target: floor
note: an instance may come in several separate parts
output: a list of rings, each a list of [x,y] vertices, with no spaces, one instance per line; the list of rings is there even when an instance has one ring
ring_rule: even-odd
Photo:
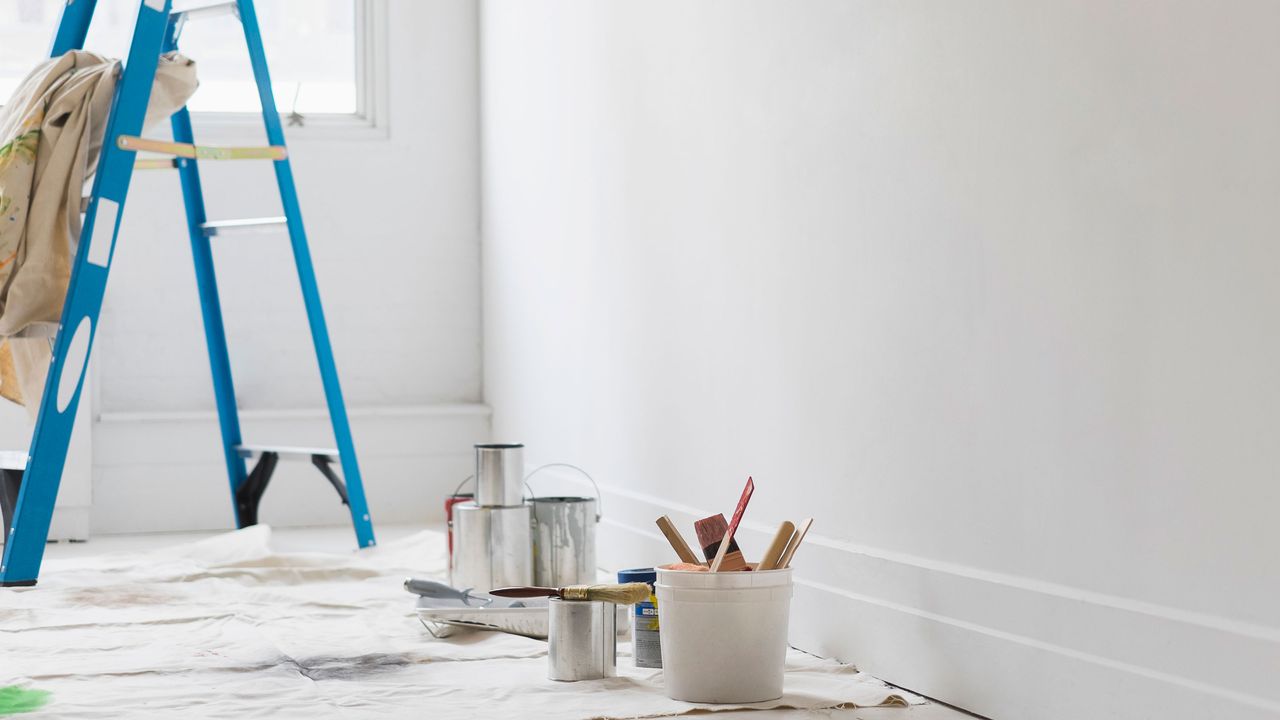
[[[937,703],[901,708],[869,708],[846,710],[804,711],[784,710],[762,711],[732,711],[715,713],[717,720],[762,720],[767,717],[776,720],[811,720],[815,718],[834,718],[838,720],[963,720],[978,717]],[[88,542],[69,543],[65,542],[50,543],[46,550],[46,558],[84,557],[108,553],[153,549],[167,545],[188,542],[218,534],[213,532],[192,532],[97,536]],[[354,537],[348,527],[323,527],[319,528],[273,528],[272,543],[275,550],[285,551],[344,552],[354,547]],[[423,528],[416,526],[398,526],[380,525],[377,532],[381,541],[389,541],[408,536]]]

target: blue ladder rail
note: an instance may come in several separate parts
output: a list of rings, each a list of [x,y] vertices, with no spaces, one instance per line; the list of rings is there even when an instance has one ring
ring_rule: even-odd
[[[34,434],[24,469],[5,469],[5,492],[13,488],[8,479],[21,472],[0,568],[0,586],[34,585],[37,580],[92,345],[135,160],[135,151],[120,146],[119,137],[139,137],[160,54],[175,49],[187,13],[172,13],[172,0],[141,0],[128,58],[112,104],[99,167],[93,183]],[[237,527],[256,522],[256,503],[278,457],[289,454],[289,449],[252,450],[243,445],[213,263],[209,232],[196,159],[179,157],[173,160],[181,181],[227,470]],[[309,457],[348,504],[359,547],[376,543],[287,153],[273,163],[337,447],[336,452],[316,450]],[[283,148],[286,142],[274,99],[253,0],[222,3],[240,16],[259,94],[269,143]],[[66,5],[50,53],[54,57],[83,46],[97,0],[74,0]],[[189,112],[184,107],[171,118],[174,142],[194,144]],[[250,513],[243,507],[249,477],[244,458],[260,453]],[[346,485],[328,466],[337,457]]]

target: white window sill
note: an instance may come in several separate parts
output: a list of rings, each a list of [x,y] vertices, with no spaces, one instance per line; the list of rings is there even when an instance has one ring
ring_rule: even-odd
[[[390,136],[385,123],[379,123],[371,118],[355,114],[319,114],[305,116],[303,126],[289,126],[287,115],[281,115],[287,141],[303,140],[370,141],[386,140]],[[261,115],[256,113],[204,113],[192,112],[193,133],[198,144],[244,144],[254,138],[260,137],[265,132]]]

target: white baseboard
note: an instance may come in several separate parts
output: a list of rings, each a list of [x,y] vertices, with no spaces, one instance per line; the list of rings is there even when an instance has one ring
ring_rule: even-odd
[[[214,412],[103,414],[95,420],[93,431],[93,487],[92,530],[96,533],[116,533],[220,529],[234,527],[234,517]],[[367,498],[375,526],[379,523],[423,523],[443,520],[443,498],[473,470],[472,444],[489,438],[490,412],[484,405],[444,405],[401,408],[352,408],[349,413]],[[281,461],[260,506],[260,521],[279,527],[349,523],[347,511],[325,479],[307,463]],[[242,435],[247,443],[313,446],[334,446],[326,412],[320,410],[241,412]]]
[[[991,718],[1017,720],[1229,718],[1239,720],[1280,718],[1280,630],[1072,588],[851,545],[824,535],[820,529],[810,533],[795,563],[797,584],[792,613],[791,642],[801,649],[850,663],[891,682]],[[599,554],[605,568],[632,567],[673,561],[672,553],[653,521],[666,513],[683,529],[714,511],[684,507],[630,491],[605,487]],[[747,524],[740,532],[744,548],[765,548],[775,528]]]

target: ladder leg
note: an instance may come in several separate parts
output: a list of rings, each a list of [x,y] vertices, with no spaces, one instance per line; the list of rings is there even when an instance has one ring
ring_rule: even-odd
[[[375,544],[373,528],[366,500],[350,428],[316,281],[289,160],[285,158],[273,162],[276,174],[316,354],[349,498],[349,507],[359,546],[367,547]],[[260,99],[269,144],[283,146],[285,142],[282,124],[274,99],[265,55],[253,0],[237,0],[251,63]]]
[[[210,242],[200,228],[207,219],[196,160],[177,158],[177,164],[183,194],[193,258],[220,427],[223,451],[237,527],[246,527],[246,519],[242,517],[235,500],[237,493],[247,478],[245,461],[237,453],[235,449],[242,441],[230,363]],[[185,107],[170,118],[175,142],[194,143],[189,113]]]
[[[59,25],[50,50],[50,57],[58,57],[69,51],[82,48],[86,38],[97,0],[78,0],[74,2],[69,2],[64,5]]]
[[[195,159],[177,158],[176,163],[181,185],[195,272],[220,428],[224,457],[236,526],[242,528],[252,524],[240,511],[237,494],[248,479],[245,460],[235,451],[242,441],[230,363],[210,241],[201,228],[207,217],[197,163]],[[195,144],[189,110],[184,106],[170,117],[174,142]],[[176,16],[172,16],[168,24],[163,45],[163,52],[176,51],[179,28]]]
[[[104,147],[72,270],[24,477],[21,485],[0,568],[0,585],[32,585],[38,576],[59,485],[108,276],[109,266],[133,168],[134,154],[115,147],[114,138],[119,134],[136,135],[141,129],[152,86],[170,8],[170,0],[165,0],[159,11],[142,1],[126,67],[108,119]]]

